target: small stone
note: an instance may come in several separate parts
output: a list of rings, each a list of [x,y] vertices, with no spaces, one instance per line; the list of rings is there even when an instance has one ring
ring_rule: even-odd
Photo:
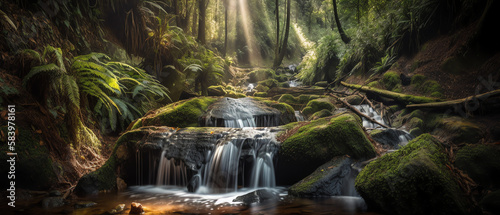
[[[56,190],[53,190],[49,192],[49,196],[51,197],[62,196],[62,193],[60,191]]]
[[[111,214],[118,214],[124,211],[125,209],[125,204],[120,204],[118,205],[113,209],[110,211],[108,212]]]
[[[144,211],[143,207],[140,203],[134,202],[132,202],[131,205],[131,209],[129,213],[130,214],[140,214],[144,213]]]

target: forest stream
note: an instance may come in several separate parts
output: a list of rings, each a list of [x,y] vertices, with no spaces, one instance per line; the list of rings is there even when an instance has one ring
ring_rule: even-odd
[[[1,0],[0,5],[0,142],[1,214],[74,214],[78,215],[143,214],[423,214],[500,214],[500,41],[496,31],[500,17],[500,1],[490,0],[329,0],[73,0]]]

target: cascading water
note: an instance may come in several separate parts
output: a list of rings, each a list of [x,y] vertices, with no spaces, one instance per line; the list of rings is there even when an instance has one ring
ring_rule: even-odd
[[[299,111],[295,111],[295,115],[297,122],[305,121],[305,118],[303,114]]]
[[[223,98],[210,106],[208,111],[202,116],[199,123],[201,127],[230,127],[234,128],[253,127],[271,127],[280,125],[280,113],[278,110],[271,108],[264,104],[250,98],[235,99],[231,98]]]
[[[385,121],[382,118],[373,108],[366,104],[362,104],[364,105],[352,105],[361,112],[372,118],[378,122],[382,124],[386,125]],[[370,129],[381,128],[383,127],[379,125],[368,120],[364,118],[363,119],[363,125],[364,127]]]

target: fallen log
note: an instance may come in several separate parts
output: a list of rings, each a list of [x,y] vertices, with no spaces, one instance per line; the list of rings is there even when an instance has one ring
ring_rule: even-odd
[[[351,105],[346,101],[330,93],[329,95],[337,99],[343,103],[343,104],[349,108],[355,113],[360,116],[365,118],[372,122],[377,124],[385,128],[390,128],[390,127],[379,122],[372,118],[361,112],[357,109]]]
[[[491,97],[495,96],[500,95],[500,89],[496,90],[490,91],[489,92],[477,95],[475,95],[460,99],[447,101],[429,103],[421,104],[416,104],[408,105],[405,107],[410,108],[433,108],[437,109],[442,108],[449,108],[458,105],[465,105],[467,102],[472,101],[476,102],[483,101]]]
[[[349,88],[358,89],[361,91],[366,92],[372,93],[383,97],[394,99],[394,100],[408,104],[410,103],[414,103],[418,104],[425,103],[439,102],[442,101],[441,99],[428,97],[411,95],[399,93],[394,92],[386,90],[370,87],[353,84],[349,84],[344,82],[341,82],[342,85]]]
[[[274,87],[276,88],[271,88],[267,93],[269,97],[272,97],[276,95],[285,94],[290,94],[294,96],[296,96],[304,94],[309,94],[322,95],[325,93],[325,89],[312,88],[298,87],[284,88],[278,87]]]

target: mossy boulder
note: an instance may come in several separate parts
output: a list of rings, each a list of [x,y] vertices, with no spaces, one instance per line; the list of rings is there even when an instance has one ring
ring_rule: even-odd
[[[468,145],[459,150],[456,154],[455,161],[455,166],[457,167],[466,173],[477,183],[485,187],[489,187],[500,188],[500,145],[490,145],[478,144],[476,145]]]
[[[226,95],[226,91],[223,86],[218,85],[216,86],[212,86],[208,87],[208,96],[222,96]]]
[[[331,160],[317,168],[313,173],[290,187],[288,191],[291,196],[306,197],[333,196],[350,195],[349,191],[354,189],[349,189],[349,183],[347,183],[350,177],[352,160],[346,156],[338,156],[340,157],[335,157]]]
[[[280,124],[283,125],[287,124],[291,122],[295,122],[297,120],[295,116],[295,112],[293,108],[293,107],[288,104],[284,103],[267,100],[262,101],[267,104],[267,105],[280,111]]]
[[[237,99],[238,98],[242,98],[246,97],[246,95],[242,93],[237,92],[229,90],[228,90],[225,96],[228,97]]]
[[[118,178],[125,178],[127,182],[131,182],[135,177],[135,169],[134,158],[138,148],[137,143],[138,141],[151,132],[150,128],[141,128],[124,133],[116,142],[111,155],[104,165],[95,171],[87,174],[80,178],[75,189],[75,193],[81,196],[90,195],[94,195],[101,191],[117,190],[117,184]]]
[[[293,95],[289,94],[283,94],[278,100],[278,102],[281,102],[289,104],[297,104],[298,102],[297,97],[296,99]]]
[[[396,71],[389,71],[385,73],[384,74],[381,81],[381,82],[386,89],[389,90],[393,90],[400,82],[400,78]]]
[[[345,113],[334,117],[328,118],[323,118],[306,123],[297,123],[288,129],[294,131],[294,134],[287,133],[282,135],[290,136],[283,141],[279,154],[279,159],[276,170],[278,184],[292,184],[297,182],[311,173],[316,168],[337,156],[349,155],[353,159],[373,158],[376,154],[373,146],[367,137],[361,125],[361,119],[357,116],[349,113]]]
[[[376,211],[381,211],[388,214],[470,214],[475,212],[472,202],[461,189],[447,165],[451,165],[445,151],[443,144],[429,134],[423,134],[410,142],[404,147],[393,153],[387,154],[372,162],[365,167],[360,173],[356,179],[355,184],[356,189],[366,202],[369,208]]]
[[[201,115],[207,110],[208,106],[217,100],[217,98],[209,97],[199,97],[194,99],[185,100],[170,104],[154,111],[150,112],[143,117],[135,121],[131,129],[135,129],[144,126],[159,126],[182,127],[194,127],[198,125],[198,120]]]
[[[267,95],[267,92],[257,92],[252,96],[259,97],[267,97],[268,93]]]
[[[276,75],[274,70],[270,69],[260,69],[253,71],[248,74],[248,81],[251,83],[257,83],[257,82],[272,78],[276,78]]]
[[[259,81],[258,84],[269,88],[277,87],[279,84],[279,82],[277,80],[273,79],[265,79],[267,80]]]
[[[269,91],[270,88],[266,86],[259,84],[254,88],[258,91],[261,92],[265,92]]]
[[[331,100],[328,98],[318,98],[320,99],[315,99],[308,102],[306,106],[302,111],[302,112],[305,116],[309,117],[315,113],[324,109],[331,111],[335,110],[335,106],[333,105]]]
[[[485,135],[483,131],[485,130],[481,125],[471,120],[455,116],[452,117],[442,118],[436,123],[436,129],[434,129],[433,134],[439,136],[456,144],[465,143],[476,143],[480,141]]]
[[[362,103],[363,99],[361,96],[357,95],[352,95],[344,97],[345,101],[347,101],[349,104],[354,105],[360,105]]]
[[[325,117],[332,116],[333,114],[332,112],[326,109],[322,109],[324,110],[321,110],[317,112],[312,115],[311,114],[310,120],[314,120]]]

